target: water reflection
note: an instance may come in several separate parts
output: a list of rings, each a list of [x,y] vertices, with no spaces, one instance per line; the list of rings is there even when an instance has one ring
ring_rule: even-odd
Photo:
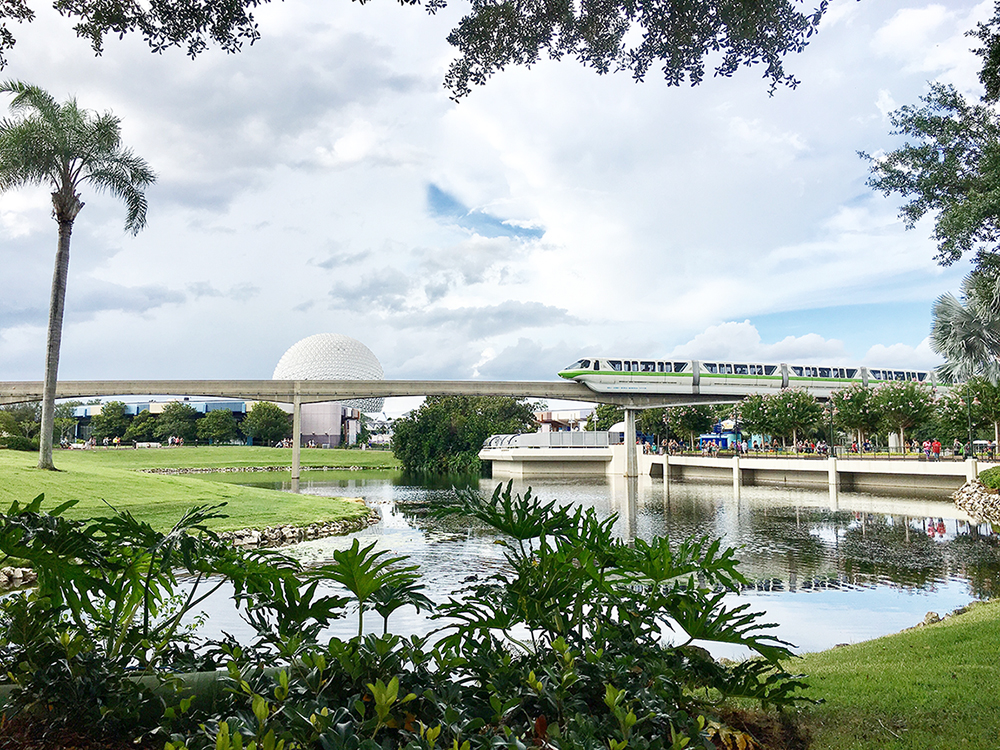
[[[928,610],[944,614],[972,599],[994,596],[1000,577],[1000,541],[987,525],[978,526],[948,500],[922,500],[839,492],[833,499],[827,491],[744,486],[737,497],[728,485],[664,483],[655,479],[609,479],[532,480],[530,486],[543,499],[594,507],[602,515],[618,513],[616,533],[627,540],[666,534],[675,539],[697,534],[723,538],[727,545],[738,546],[741,569],[752,583],[735,597],[747,599],[781,626],[778,635],[803,650],[815,650],[874,637],[917,624]],[[452,517],[441,522],[428,516],[428,506],[447,501],[453,491],[447,481],[426,487],[403,483],[400,477],[344,476],[326,473],[303,473],[298,491],[318,495],[362,497],[381,513],[381,522],[357,535],[395,553],[407,553],[422,568],[431,598],[441,602],[466,581],[503,570],[502,555],[490,530],[477,523]],[[351,538],[334,538],[302,544],[288,551],[307,560],[326,560],[337,549],[350,545]],[[433,625],[406,610],[394,616],[389,626],[399,632],[428,632]],[[468,477],[463,483],[473,490],[490,494],[497,483]],[[516,491],[526,491],[528,483],[514,482]]]

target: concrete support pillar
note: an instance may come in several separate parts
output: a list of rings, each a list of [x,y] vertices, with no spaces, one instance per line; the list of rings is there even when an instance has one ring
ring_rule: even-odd
[[[975,457],[967,458],[965,463],[966,467],[966,473],[967,481],[972,481],[978,479],[978,462]]]
[[[301,427],[301,399],[298,393],[298,387],[296,383],[293,405],[293,436],[291,477],[294,483],[300,478]]]
[[[831,456],[828,460],[828,481],[830,486],[839,488],[840,482],[838,466],[837,464],[838,460],[835,456]]]
[[[669,484],[670,478],[670,456],[669,451],[665,451],[663,455],[663,480],[665,484]]]
[[[839,471],[837,463],[838,459],[834,456],[830,456],[828,460],[828,479],[830,499],[830,507],[834,510],[839,510],[839,494],[840,482]]]
[[[625,436],[626,464],[625,477],[634,477],[638,476],[638,462],[636,448],[636,430],[635,421],[636,411],[627,407],[624,411],[625,417]]]
[[[739,499],[742,483],[742,477],[740,465],[740,457],[738,453],[732,457],[732,474],[734,493],[735,498]]]

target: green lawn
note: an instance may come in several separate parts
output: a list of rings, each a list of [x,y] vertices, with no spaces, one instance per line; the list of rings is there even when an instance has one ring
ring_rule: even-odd
[[[366,511],[357,501],[285,493],[214,480],[234,475],[159,475],[139,473],[138,468],[188,468],[240,466],[277,466],[290,464],[291,450],[248,447],[186,447],[173,449],[70,451],[56,451],[55,460],[59,472],[45,472],[34,469],[37,457],[34,453],[0,450],[0,508],[6,509],[12,501],[26,502],[43,492],[50,507],[66,500],[78,500],[79,504],[66,513],[69,517],[86,518],[110,513],[105,501],[161,529],[169,528],[192,505],[225,503],[229,518],[214,522],[217,530],[306,523],[358,516]],[[302,466],[362,466],[396,468],[396,461],[389,452],[324,450],[302,450]]]
[[[811,697],[826,699],[826,704],[802,709],[800,719],[813,735],[811,750],[877,749],[882,750],[927,750],[965,748],[983,750],[1000,748],[1000,600],[994,600],[944,622],[862,643],[808,655],[790,664],[790,669],[807,674]]]

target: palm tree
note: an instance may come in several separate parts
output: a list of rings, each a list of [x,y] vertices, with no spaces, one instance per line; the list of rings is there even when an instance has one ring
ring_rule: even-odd
[[[74,221],[83,206],[78,190],[85,182],[98,191],[105,191],[124,201],[127,211],[125,229],[135,235],[145,224],[147,204],[143,190],[155,181],[155,175],[147,163],[121,145],[120,120],[109,112],[101,114],[79,108],[74,98],[61,104],[41,88],[18,81],[0,83],[0,92],[15,95],[9,106],[14,118],[0,120],[0,192],[28,185],[52,185],[53,217],[58,225],[58,244],[50,300],[38,468],[55,469],[52,458],[55,397],[69,259],[70,240]]]
[[[995,385],[1000,377],[1000,275],[975,270],[962,281],[962,302],[949,292],[938,298],[933,306],[930,345],[934,352],[944,357],[946,362],[936,369],[946,382],[965,382],[969,425],[968,448],[972,450],[971,389],[971,380],[975,377],[982,377]]]

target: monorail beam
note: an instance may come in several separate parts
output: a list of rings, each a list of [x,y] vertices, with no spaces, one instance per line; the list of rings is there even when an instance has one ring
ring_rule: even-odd
[[[302,404],[359,398],[446,395],[467,395],[476,396],[499,395],[612,404],[639,409],[686,404],[736,402],[740,396],[703,395],[680,392],[676,394],[618,394],[596,393],[583,384],[567,381],[439,381],[417,380],[201,380],[95,380],[91,381],[60,381],[57,385],[57,397],[64,399],[118,396],[177,396],[218,397],[293,403],[297,394]],[[0,404],[40,401],[42,397],[42,383],[26,381],[0,382]]]

